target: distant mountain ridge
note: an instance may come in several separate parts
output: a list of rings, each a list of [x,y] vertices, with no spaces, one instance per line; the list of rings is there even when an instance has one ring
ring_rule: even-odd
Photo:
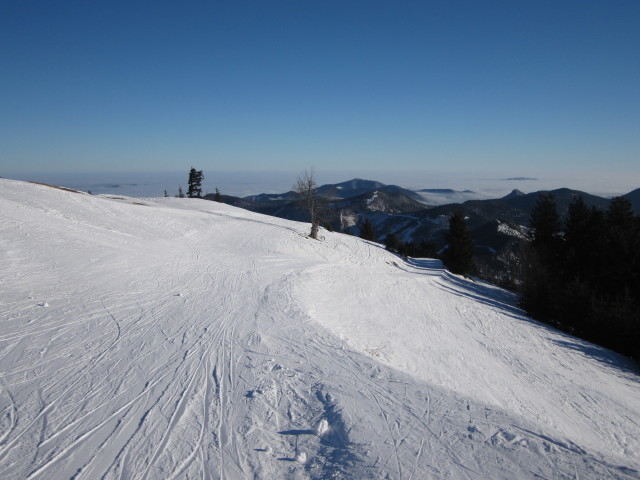
[[[356,178],[348,181],[336,184],[323,185],[318,188],[318,193],[324,197],[346,198],[359,195],[371,191],[385,187],[383,183],[377,181],[373,181]]]
[[[382,242],[388,233],[393,233],[406,242],[432,242],[438,245],[444,245],[443,233],[448,227],[448,218],[457,210],[461,210],[467,218],[468,225],[480,252],[489,255],[496,255],[513,243],[526,237],[531,211],[542,194],[553,193],[561,218],[566,216],[570,204],[578,197],[582,197],[586,204],[604,210],[609,207],[610,199],[567,188],[561,188],[549,191],[545,190],[528,193],[515,189],[502,198],[490,199],[476,199],[434,206],[427,205],[420,193],[446,194],[475,193],[469,190],[461,191],[450,189],[425,189],[414,191],[394,185],[386,185],[380,182],[356,178],[345,182],[318,186],[318,193],[323,202],[321,215],[323,225],[347,233],[358,235],[365,219],[372,220],[377,240]],[[308,221],[307,212],[298,204],[295,192],[290,191],[279,194],[261,194],[242,198],[223,195],[223,202],[260,213],[293,220]],[[623,196],[631,201],[636,212],[640,211],[640,188]],[[214,199],[211,194],[204,198]]]

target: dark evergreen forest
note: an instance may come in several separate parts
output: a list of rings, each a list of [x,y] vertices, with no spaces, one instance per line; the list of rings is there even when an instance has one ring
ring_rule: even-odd
[[[620,197],[613,199],[605,212],[595,207],[588,208],[580,196],[570,206],[568,215],[563,223],[559,217],[553,195],[549,194],[540,197],[531,215],[532,242],[522,248],[522,307],[533,317],[570,333],[637,359],[640,358],[640,217],[634,215],[630,201]]]

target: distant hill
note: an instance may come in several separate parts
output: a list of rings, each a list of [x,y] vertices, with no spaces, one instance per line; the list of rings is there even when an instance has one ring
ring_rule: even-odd
[[[433,215],[451,215],[455,209],[461,209],[478,223],[495,220],[507,221],[524,225],[528,225],[531,211],[536,204],[541,194],[553,193],[558,208],[558,212],[562,218],[567,215],[569,205],[578,197],[582,197],[588,206],[595,206],[602,209],[607,209],[610,200],[580,191],[562,188],[551,191],[540,191],[527,194],[519,194],[512,192],[508,195],[500,199],[482,200],[472,200],[459,204],[452,204],[435,207],[429,211]]]
[[[386,185],[380,182],[360,179],[353,179],[348,181],[336,184],[327,184],[318,187],[317,191],[319,196],[328,200],[335,200],[355,197],[371,191],[380,191],[398,193],[405,195],[420,202],[421,196],[410,190],[394,185]],[[247,201],[264,206],[271,206],[296,201],[297,197],[294,191],[275,194],[261,194],[244,197]]]
[[[288,202],[295,201],[297,197],[294,191],[289,191],[289,192],[278,194],[268,194],[264,193],[262,194],[254,195],[243,197],[243,199],[254,204],[270,204],[270,205],[287,203]]]
[[[347,198],[355,196],[384,187],[385,185],[380,182],[360,179],[356,178],[342,183],[323,185],[318,188],[318,194],[324,197],[331,198]]]
[[[525,195],[523,192],[517,189],[515,189],[510,192],[510,193],[503,197],[503,199],[507,199],[516,197],[520,196]]]
[[[380,182],[360,179],[354,179],[339,184],[323,185],[318,188],[318,193],[320,196],[330,200],[335,199],[344,199],[357,197],[370,192],[377,191],[404,195],[418,202],[422,202],[422,197],[414,191],[395,185],[386,185]]]
[[[388,214],[394,214],[418,211],[424,209],[424,205],[405,194],[391,189],[380,189],[371,191],[330,204],[332,206],[337,209],[350,209],[359,212],[380,212]]]
[[[633,209],[636,213],[640,213],[640,188],[637,189],[625,195],[622,196],[626,198],[631,201]]]
[[[435,206],[424,205],[425,195],[478,195],[469,190],[459,191],[451,189],[422,189],[415,192],[395,185],[386,185],[380,182],[355,178],[345,182],[320,186],[317,191],[324,202],[321,214],[323,225],[330,225],[335,230],[358,235],[364,219],[370,219],[374,226],[377,240],[382,242],[388,233],[396,233],[403,241],[414,242],[430,241],[438,245],[445,245],[443,234],[448,227],[448,218],[457,210],[462,210],[481,255],[497,255],[526,237],[531,211],[542,194],[553,193],[561,218],[567,215],[569,205],[578,197],[582,197],[586,204],[605,210],[610,203],[609,199],[566,188],[528,193],[515,189],[504,197],[495,199],[475,199]],[[308,221],[307,212],[298,205],[295,193],[291,191],[279,194],[261,194],[243,198],[224,196],[222,202],[257,212],[282,218],[303,221]],[[631,200],[635,210],[640,212],[640,188],[624,196]],[[207,195],[207,199],[213,199],[213,195]]]

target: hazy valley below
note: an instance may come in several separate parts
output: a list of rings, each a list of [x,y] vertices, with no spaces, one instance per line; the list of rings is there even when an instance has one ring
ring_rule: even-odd
[[[500,198],[517,188],[525,193],[566,187],[605,197],[621,195],[640,187],[640,175],[625,173],[618,174],[609,172],[605,174],[584,176],[577,172],[565,172],[547,173],[537,176],[516,176],[503,172],[460,172],[418,171],[412,172],[372,170],[323,171],[319,165],[316,169],[318,184],[326,184],[343,182],[351,178],[360,178],[398,185],[411,190],[433,189],[462,191],[471,190],[471,195],[431,195],[431,204],[455,203],[471,199]],[[135,197],[162,197],[166,189],[169,196],[177,195],[179,185],[186,189],[188,177],[186,170],[169,172],[78,172],[68,173],[28,172],[0,173],[3,177],[19,180],[34,181],[63,186],[96,194],[117,194]],[[219,171],[204,169],[203,193],[214,193],[217,187],[223,194],[242,197],[264,193],[272,194],[290,191],[300,171],[296,170],[256,171]]]

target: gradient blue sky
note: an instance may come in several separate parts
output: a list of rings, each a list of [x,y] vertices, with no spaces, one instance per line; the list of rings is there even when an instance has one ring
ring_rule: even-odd
[[[609,174],[640,181],[640,0],[588,1],[312,1],[235,1],[3,0],[0,4],[0,176],[16,172],[182,171],[193,165],[207,172],[237,170],[299,170],[314,164],[317,170],[361,172],[363,177],[374,177],[379,169],[425,174],[432,170],[494,172],[502,176],[537,175],[557,169],[597,177]]]

